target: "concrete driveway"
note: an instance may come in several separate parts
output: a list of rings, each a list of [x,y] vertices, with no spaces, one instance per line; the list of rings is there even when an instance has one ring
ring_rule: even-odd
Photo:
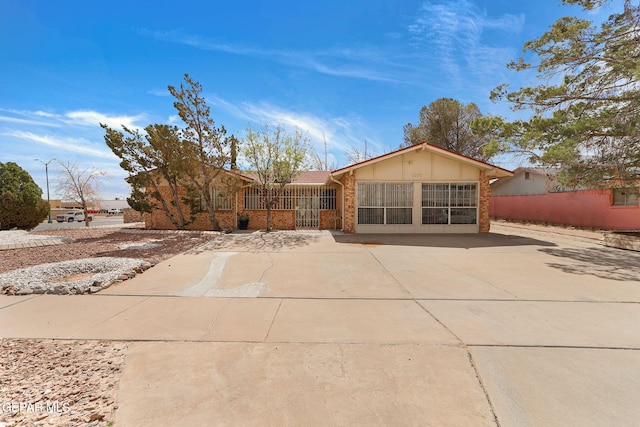
[[[600,246],[596,240],[497,225],[489,235],[347,236],[316,232],[228,235],[194,251],[169,259],[141,275],[92,296],[0,297],[0,337],[20,337],[131,340],[121,383],[117,426],[168,425],[626,425],[640,425],[640,254]]]

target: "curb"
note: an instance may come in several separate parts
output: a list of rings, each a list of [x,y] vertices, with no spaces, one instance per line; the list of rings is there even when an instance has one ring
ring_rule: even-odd
[[[55,239],[39,240],[22,243],[18,243],[5,245],[0,245],[0,251],[15,249],[39,247],[57,245],[65,243],[69,240],[61,237],[60,239]]]

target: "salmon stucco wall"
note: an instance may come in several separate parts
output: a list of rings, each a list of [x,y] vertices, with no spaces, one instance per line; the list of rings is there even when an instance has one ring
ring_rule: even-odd
[[[491,198],[490,209],[491,216],[497,218],[576,226],[609,230],[635,230],[640,229],[640,206],[611,206],[611,190],[603,189],[601,190],[588,190],[525,196],[495,196]]]

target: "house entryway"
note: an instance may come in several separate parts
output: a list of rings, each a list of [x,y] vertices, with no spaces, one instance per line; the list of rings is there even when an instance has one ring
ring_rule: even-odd
[[[321,189],[317,188],[305,188],[298,191],[296,195],[296,218],[295,225],[296,229],[319,229],[320,223],[320,201]]]

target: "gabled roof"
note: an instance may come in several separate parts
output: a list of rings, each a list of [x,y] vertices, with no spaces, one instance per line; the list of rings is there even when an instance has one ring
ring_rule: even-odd
[[[327,182],[330,172],[328,171],[304,171],[299,173],[298,173],[291,183],[286,185],[323,185]],[[254,172],[246,172],[245,175],[240,175],[245,179],[251,181],[259,182],[258,175]]]
[[[513,172],[485,162],[474,159],[426,142],[407,147],[379,156],[335,170],[330,173],[330,177],[337,179],[346,173],[373,164],[404,154],[414,151],[427,151],[462,162],[486,171],[489,178],[496,178],[513,176]]]
[[[224,169],[223,171],[229,174],[234,175],[244,180],[248,181],[252,181],[255,179],[251,177],[250,176],[239,173],[237,170],[232,169],[230,170]]]
[[[514,179],[523,174],[528,173],[536,175],[544,178],[549,181],[554,181],[554,180],[557,171],[551,168],[544,169],[546,168],[522,167],[517,167],[513,172],[513,176],[504,177],[495,181],[491,183],[492,188],[497,188]]]

